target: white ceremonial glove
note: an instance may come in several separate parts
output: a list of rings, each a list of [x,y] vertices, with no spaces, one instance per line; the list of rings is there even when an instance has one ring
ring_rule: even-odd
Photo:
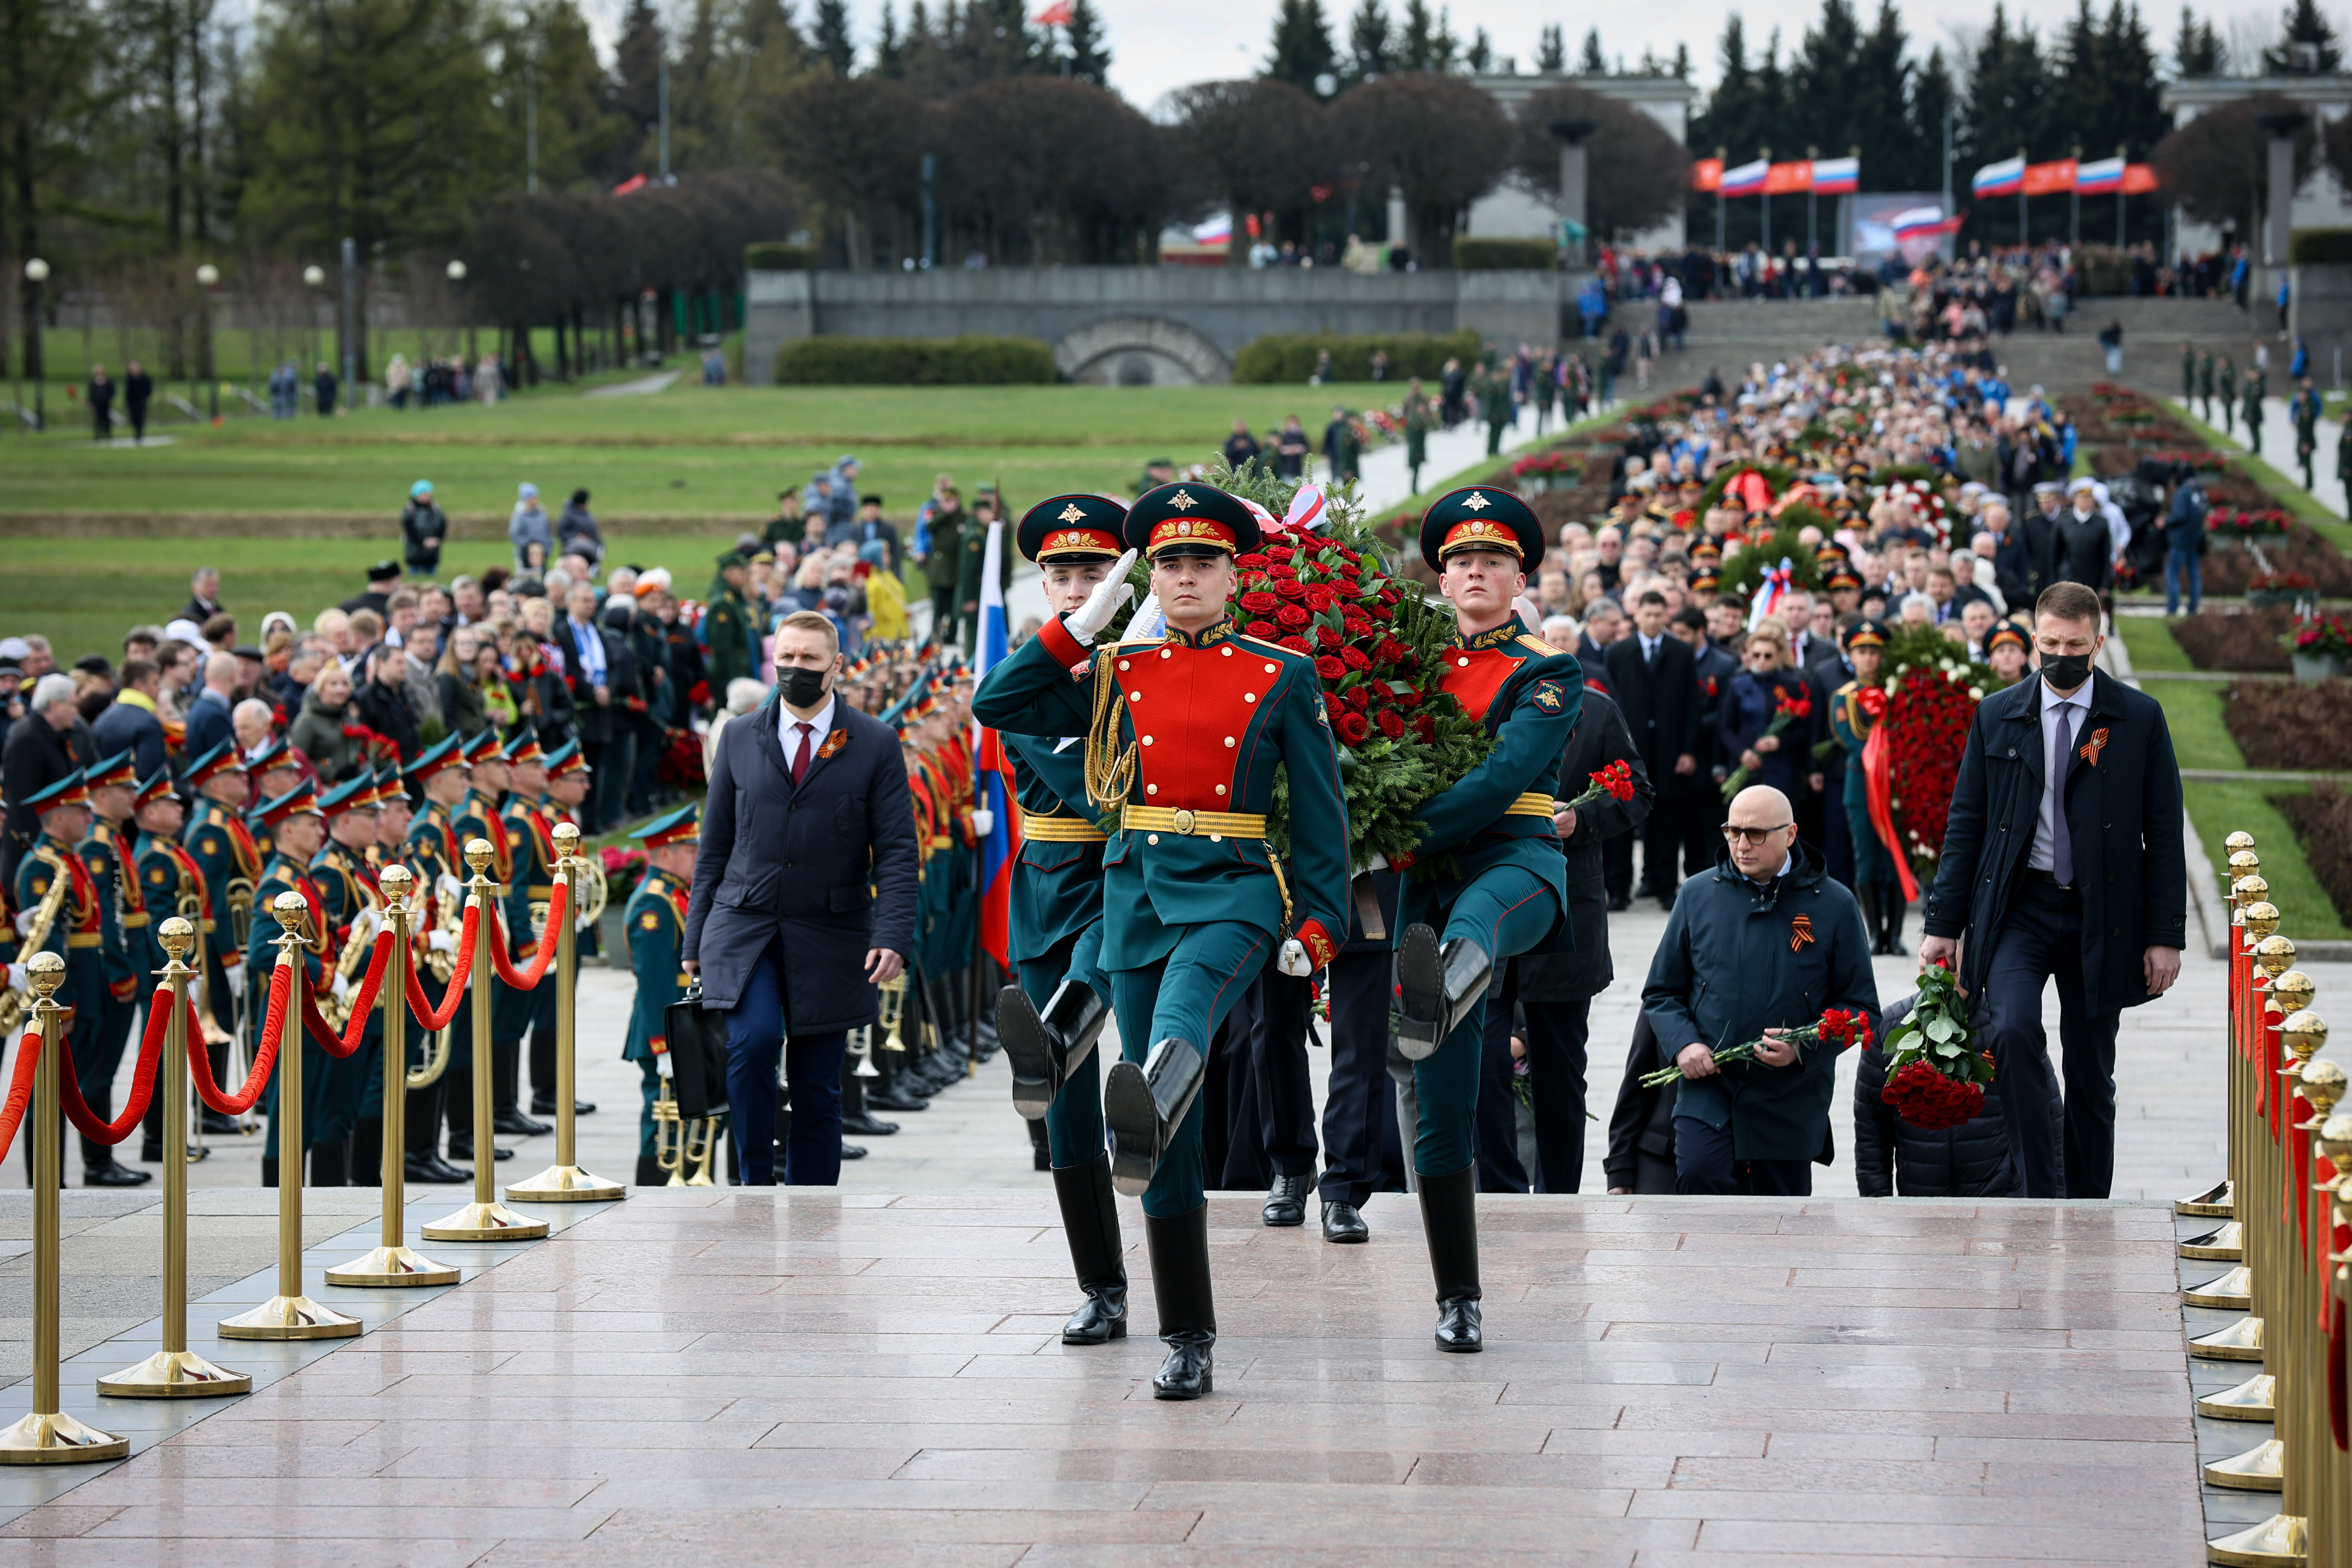
[[[457,950],[455,934],[445,931],[436,930],[427,933],[427,952],[437,953],[454,953]]]
[[[976,835],[984,837],[992,832],[994,825],[994,816],[992,811],[987,808],[975,808],[971,814],[972,829]]]
[[[348,977],[338,972],[331,977],[331,994],[336,1001],[343,1001],[352,992],[352,984]]]
[[[20,936],[29,936],[36,921],[37,910],[27,910],[16,916],[15,928]]]
[[[222,975],[233,998],[242,998],[245,989],[245,964],[241,963],[225,967]]]
[[[1375,851],[1366,863],[1359,868],[1357,874],[1361,875],[1381,871],[1387,869],[1389,865],[1383,854]]]
[[[1063,617],[1066,628],[1080,644],[1090,646],[1116,615],[1132,597],[1132,586],[1126,579],[1139,554],[1131,548],[1119,558],[1110,574],[1096,587],[1087,602]]]
[[[654,1060],[658,1077],[666,1080],[674,1079],[674,1072],[671,1055],[665,1051],[655,1054]]]
[[[1148,594],[1129,622],[1129,636],[1144,639],[1163,637],[1166,634],[1168,623],[1155,593]]]
[[[454,875],[445,871],[439,875],[435,884],[434,892],[436,898],[456,903],[462,903],[467,895],[465,885]]]
[[[7,983],[10,987],[16,990],[29,992],[30,988],[28,972],[24,963],[12,963],[7,965]]]
[[[1295,939],[1284,941],[1278,955],[1278,966],[1283,973],[1295,977],[1307,977],[1314,973],[1315,967],[1311,958],[1302,943]]]
[[[381,911],[372,907],[362,910],[353,922],[350,941],[363,945],[373,942],[383,924],[383,916]]]

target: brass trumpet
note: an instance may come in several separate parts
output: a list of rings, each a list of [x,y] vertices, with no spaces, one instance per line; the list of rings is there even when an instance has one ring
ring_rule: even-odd
[[[32,926],[19,945],[18,951],[29,955],[41,952],[72,884],[69,877],[61,874],[54,879],[50,888],[35,912]],[[31,1012],[33,998],[26,990],[0,989],[0,1034],[16,1035]]]
[[[881,1048],[893,1053],[903,1053],[906,1048],[901,1031],[907,988],[906,977],[903,971],[899,975],[878,985],[879,1016],[877,1026],[885,1031]]]
[[[690,1124],[681,1119],[669,1080],[663,1079],[653,1110],[656,1125],[656,1167],[668,1174],[667,1186],[711,1186],[718,1134],[718,1117],[697,1119]]]
[[[341,997],[334,996],[331,990],[319,997],[320,1012],[325,1022],[339,1033],[348,1024],[353,1005],[358,998],[360,979],[373,955],[373,933],[363,942],[356,931],[345,941],[332,972],[345,981],[347,987]]]
[[[872,1062],[874,1025],[855,1031],[855,1042],[852,1053],[856,1063],[850,1076],[861,1079],[874,1079],[881,1076]]]
[[[236,878],[229,880],[224,889],[224,902],[229,919],[232,945],[240,954],[247,951],[249,943],[256,887],[251,879]]]

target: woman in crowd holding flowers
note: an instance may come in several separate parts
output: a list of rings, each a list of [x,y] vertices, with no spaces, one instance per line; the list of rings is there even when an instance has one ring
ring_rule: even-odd
[[[1742,650],[1743,670],[1733,678],[1720,705],[1719,727],[1725,755],[1735,760],[1738,767],[1723,786],[1727,799],[1752,782],[1770,785],[1794,799],[1801,798],[1813,768],[1812,747],[1822,737],[1821,716],[1815,711],[1804,676],[1790,669],[1787,638],[1776,621],[1769,621],[1746,636]]]
[[[1713,874],[1684,884],[1643,987],[1643,1012],[1681,1076],[1675,1112],[1676,1190],[1682,1194],[1811,1195],[1812,1163],[1827,1161],[1832,1145],[1829,1120],[1838,1048],[1865,1040],[1878,1008],[1866,934],[1854,896],[1826,876],[1821,855],[1798,840],[1791,801],[1778,788],[1757,784],[1742,791],[1730,804],[1726,828],[1728,851]]]

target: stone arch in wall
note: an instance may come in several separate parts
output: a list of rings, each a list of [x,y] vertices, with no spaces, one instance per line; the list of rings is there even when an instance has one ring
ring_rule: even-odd
[[[1054,346],[1057,366],[1066,380],[1083,384],[1109,385],[1220,384],[1231,382],[1232,362],[1213,342],[1194,329],[1167,317],[1128,315],[1103,318],[1073,330]]]

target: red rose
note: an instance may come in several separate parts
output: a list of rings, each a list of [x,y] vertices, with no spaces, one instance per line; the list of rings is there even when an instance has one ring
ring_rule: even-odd
[[[1370,699],[1368,689],[1361,685],[1346,692],[1344,700],[1349,707],[1358,711],[1365,711],[1369,707]]]
[[[1312,650],[1304,638],[1293,635],[1279,638],[1278,646],[1300,654],[1310,654]]]
[[[1326,694],[1323,700],[1328,718],[1335,726],[1348,711],[1345,703],[1338,697]]]
[[[1409,645],[1399,639],[1384,636],[1380,641],[1377,651],[1378,661],[1386,664],[1398,664],[1407,662],[1412,657],[1412,650]]]
[[[1263,552],[1273,561],[1290,561],[1296,552],[1294,548],[1286,544],[1270,543],[1265,546]]]
[[[1418,688],[1408,687],[1403,690],[1395,692],[1393,698],[1395,704],[1400,708],[1409,710],[1417,709],[1423,700],[1423,694]]]
[[[1328,610],[1337,603],[1337,595],[1329,587],[1319,584],[1307,586],[1304,595],[1306,604],[1311,610],[1319,613]]]
[[[1423,743],[1434,743],[1434,720],[1428,712],[1415,715],[1409,722],[1409,726],[1417,738]]]
[[[1338,731],[1342,741],[1350,746],[1361,743],[1368,738],[1370,731],[1368,721],[1360,714],[1350,711],[1335,721]]]
[[[1383,710],[1377,715],[1376,722],[1382,735],[1393,740],[1402,737],[1406,727],[1403,719],[1392,710]]]
[[[1294,631],[1303,628],[1309,625],[1312,618],[1307,611],[1299,605],[1289,604],[1282,604],[1277,599],[1280,608],[1275,612],[1276,621],[1283,626]]]
[[[1276,610],[1280,601],[1274,594],[1264,592],[1251,592],[1244,595],[1240,600],[1241,607],[1255,616],[1263,616]]]
[[[1345,674],[1345,668],[1338,658],[1326,655],[1316,658],[1315,666],[1318,678],[1327,683],[1338,680]]]
[[[1378,597],[1380,604],[1385,606],[1393,606],[1401,598],[1401,591],[1393,587],[1381,589]]]
[[[1342,648],[1339,658],[1349,669],[1360,672],[1370,669],[1371,661],[1360,649],[1351,645]]]
[[[1272,623],[1260,620],[1248,622],[1244,629],[1247,636],[1264,640],[1272,640],[1279,635],[1279,628]]]
[[[1268,564],[1270,559],[1264,552],[1255,552],[1235,556],[1235,564],[1242,567],[1263,568]]]
[[[1315,635],[1318,645],[1325,649],[1339,647],[1341,641],[1340,635],[1327,625],[1318,624],[1316,627]]]
[[[1287,599],[1296,601],[1305,598],[1307,589],[1294,579],[1286,579],[1276,580],[1273,584],[1274,592]]]

